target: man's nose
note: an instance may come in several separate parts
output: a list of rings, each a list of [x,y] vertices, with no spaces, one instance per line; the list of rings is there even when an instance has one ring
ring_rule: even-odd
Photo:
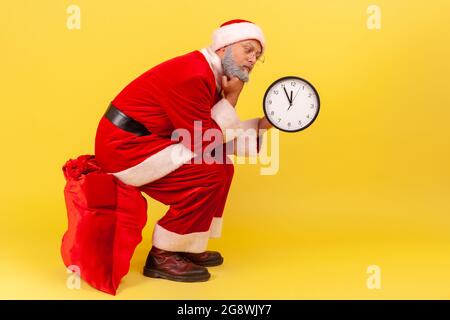
[[[252,55],[253,56],[250,56],[248,61],[252,63],[252,67],[256,62],[256,57]]]

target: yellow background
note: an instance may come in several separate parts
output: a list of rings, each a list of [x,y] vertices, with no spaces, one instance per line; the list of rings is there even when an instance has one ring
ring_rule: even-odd
[[[450,299],[450,192],[450,102],[449,93],[450,52],[449,40],[450,2],[446,0],[419,1],[355,0],[329,1],[108,1],[19,1],[2,1],[0,8],[1,166],[0,213],[0,298],[9,299],[417,299]],[[149,199],[149,219],[142,242],[136,250],[129,273],[123,280],[117,296],[113,297],[95,290],[83,282],[79,291],[66,288],[67,275],[59,253],[60,240],[66,227],[66,213],[63,195],[64,181],[61,168],[65,161],[81,154],[93,153],[96,126],[108,103],[126,84],[143,72],[164,60],[208,45],[213,30],[223,22],[235,18],[251,19],[263,27],[267,40],[266,62],[256,68],[239,101],[238,110],[242,119],[262,115],[262,98],[267,87],[277,78],[288,75],[304,77],[317,88],[322,101],[319,117],[311,127],[296,134],[280,133],[280,170],[275,176],[261,176],[257,165],[238,165],[226,207],[223,238],[210,241],[210,248],[220,250],[225,258],[224,266],[209,268],[213,278],[209,282],[189,284],[150,279],[140,275],[149,248],[153,226],[168,208]],[[366,7],[378,4],[382,11],[381,30],[368,30]],[[77,4],[81,10],[81,30],[68,30],[66,7]],[[381,290],[369,290],[366,285],[370,264],[381,267]]]

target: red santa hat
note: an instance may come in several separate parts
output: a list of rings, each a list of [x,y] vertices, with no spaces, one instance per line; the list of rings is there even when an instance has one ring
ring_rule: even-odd
[[[237,19],[231,20],[224,23],[217,29],[213,32],[213,41],[211,46],[212,50],[216,51],[216,50],[239,41],[250,39],[254,39],[260,42],[263,53],[265,48],[265,39],[261,28],[252,22],[246,20]]]

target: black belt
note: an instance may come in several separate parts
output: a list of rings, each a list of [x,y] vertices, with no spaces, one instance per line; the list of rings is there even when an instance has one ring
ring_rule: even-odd
[[[104,116],[108,119],[115,125],[123,130],[134,134],[138,136],[144,136],[152,134],[144,125],[137,121],[126,115],[114,106],[110,104]]]

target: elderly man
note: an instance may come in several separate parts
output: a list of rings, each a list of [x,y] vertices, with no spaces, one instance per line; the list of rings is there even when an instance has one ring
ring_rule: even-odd
[[[264,52],[265,40],[261,29],[252,22],[244,20],[232,20],[223,24],[214,32],[212,45],[199,51],[194,51],[159,64],[135,79],[117,95],[100,121],[96,137],[96,157],[103,169],[127,184],[137,187],[152,198],[170,206],[167,212],[156,224],[153,234],[153,243],[144,268],[144,276],[189,282],[209,280],[210,275],[206,267],[222,264],[223,258],[220,253],[206,250],[208,239],[220,237],[223,212],[234,172],[233,165],[223,149],[231,143],[233,153],[239,155],[253,155],[258,154],[261,134],[247,135],[243,145],[236,142],[251,129],[259,133],[258,129],[267,129],[271,127],[265,117],[241,121],[235,109],[241,90],[256,62]],[[212,151],[204,142],[208,133],[214,132],[215,139]],[[206,162],[203,158],[206,153],[220,161]],[[182,132],[183,140],[177,139],[176,131]]]

